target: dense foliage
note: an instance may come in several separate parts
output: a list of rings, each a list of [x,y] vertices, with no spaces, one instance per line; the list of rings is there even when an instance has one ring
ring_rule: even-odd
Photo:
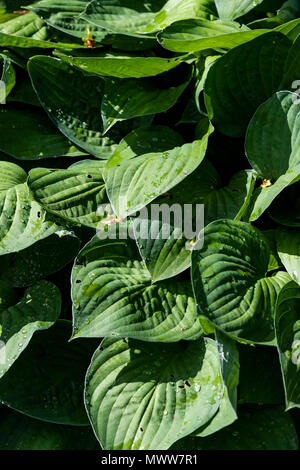
[[[0,0],[0,277],[0,449],[187,449],[298,449],[300,426],[300,142],[300,0]],[[192,207],[192,222],[204,204],[204,225],[197,239],[178,229],[175,220],[149,219],[146,233],[141,233],[139,213],[156,205]],[[171,235],[166,238],[160,236],[167,227]],[[124,229],[131,231],[131,237],[123,237]]]

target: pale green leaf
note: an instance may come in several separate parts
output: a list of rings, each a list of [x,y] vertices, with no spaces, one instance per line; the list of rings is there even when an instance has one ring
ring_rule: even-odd
[[[166,449],[177,440],[191,433],[198,427],[209,421],[219,407],[223,392],[223,386],[219,368],[219,361],[216,343],[212,339],[205,338],[188,344],[183,342],[172,345],[161,345],[128,340],[105,339],[94,355],[86,377],[85,397],[87,410],[96,435],[104,449],[117,450],[155,450]]]
[[[192,253],[192,271],[193,287],[198,309],[198,315],[210,321],[214,326],[232,337],[254,343],[274,344],[275,337],[273,324],[277,297],[282,287],[290,280],[290,276],[284,272],[279,272],[268,277],[268,267],[271,250],[266,239],[260,231],[247,223],[227,220],[214,221],[206,227],[200,237],[203,247],[198,249],[196,244]]]
[[[153,342],[172,342],[184,339],[195,339],[203,333],[196,315],[195,305],[192,294],[190,283],[179,278],[168,281],[163,281],[152,283],[151,276],[140,257],[135,243],[132,239],[122,240],[117,234],[113,240],[113,233],[114,223],[107,235],[107,239],[101,239],[100,232],[87,244],[79,254],[75,262],[72,274],[73,332],[73,337],[94,337],[115,336],[128,337]]]
[[[28,181],[29,187],[34,197],[46,210],[67,220],[76,223],[92,227],[96,227],[106,214],[107,210],[104,206],[109,204],[102,175],[103,170],[103,166],[102,162],[97,161],[89,164],[80,163],[65,170],[48,169],[36,168],[30,171]]]
[[[252,31],[236,22],[224,21],[217,20],[213,21],[202,19],[191,19],[177,22],[168,27],[158,34],[158,40],[163,47],[171,51],[178,52],[185,52],[202,51],[208,49],[232,49],[235,47],[248,42],[253,39],[267,32],[267,30],[258,30]]]
[[[53,221],[47,217],[46,213],[41,207],[33,198],[25,182],[27,177],[26,173],[19,167],[12,163],[2,161],[0,164],[0,255],[19,251],[28,247],[37,241],[42,239],[52,234],[58,230],[58,226]]]
[[[300,102],[295,94],[288,91],[283,91],[275,94],[266,102],[259,107],[252,119],[247,132],[245,148],[247,157],[252,166],[261,178],[269,183],[262,186],[254,204],[250,218],[250,220],[256,220],[269,206],[276,197],[288,186],[300,178],[300,153],[299,149],[300,135],[299,131],[300,125]]]

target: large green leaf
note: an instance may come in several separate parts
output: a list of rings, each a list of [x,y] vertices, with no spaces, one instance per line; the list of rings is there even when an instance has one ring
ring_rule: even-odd
[[[127,450],[167,449],[172,443],[209,421],[219,407],[223,392],[223,386],[220,374],[218,353],[216,343],[210,339],[203,339],[189,343],[182,342],[173,345],[163,345],[140,342],[131,340],[105,339],[94,355],[86,379],[85,397],[87,410],[96,435],[104,449]]]
[[[166,2],[163,0],[155,0],[150,3],[144,0],[139,2],[132,0],[104,0],[100,2],[99,0],[93,0],[88,6],[85,13],[80,16],[94,25],[95,25],[111,32],[131,35],[139,37],[146,33],[152,34],[164,28],[170,24],[178,20],[198,17],[210,19],[216,16],[216,10],[213,0],[170,0]]]
[[[0,107],[0,131],[1,135],[0,144],[0,149],[4,152],[18,159],[25,160],[34,160],[67,155],[71,156],[82,155],[83,151],[78,151],[55,127],[44,112],[35,107],[27,106],[26,110],[22,107],[11,104]]]
[[[12,163],[1,161],[0,164],[0,255],[19,251],[28,247],[37,241],[42,239],[50,235],[58,230],[57,226],[52,220],[47,217],[46,213],[41,207],[33,198],[25,182],[27,177],[26,173],[18,166]]]
[[[51,283],[47,281],[42,281],[31,287],[25,291],[23,298],[16,304],[0,312],[0,338],[2,347],[0,351],[0,381],[20,355],[27,347],[35,331],[39,330],[46,329],[53,325],[59,315],[61,306],[61,299],[59,290]]]
[[[21,15],[15,15],[14,18],[9,21],[0,24],[0,32],[8,35],[12,35],[19,36],[25,38],[30,38],[41,41],[46,41],[49,37],[45,23],[38,16],[31,12]]]
[[[192,295],[190,283],[179,278],[160,282],[152,283],[151,276],[141,259],[135,243],[132,239],[123,240],[116,235],[114,240],[111,226],[107,239],[101,239],[100,232],[85,246],[76,259],[72,274],[73,326],[73,337],[92,337],[115,336],[128,337],[155,342],[171,342],[183,339],[195,339],[203,333],[196,316],[195,304]]]
[[[1,450],[11,450],[15,451],[20,450],[76,450],[80,451],[85,450],[99,450],[99,445],[96,440],[90,427],[78,427],[54,424],[44,422],[31,418],[2,406],[0,410],[0,446]]]
[[[183,146],[172,148],[172,142],[168,150],[158,151],[152,150],[151,153],[139,154],[131,144],[127,145],[132,148],[127,151],[123,143],[121,143],[122,147],[117,149],[116,153],[108,163],[104,175],[108,196],[115,212],[118,216],[123,217],[134,213],[159,196],[175,186],[198,167],[205,155],[209,136],[213,131],[212,126],[206,121],[202,137],[192,143],[184,144]],[[152,142],[156,142],[157,137],[151,136]],[[136,147],[138,142],[134,142]]]
[[[259,105],[271,96],[276,91],[290,88],[293,82],[300,73],[299,66],[299,44],[292,45],[290,40],[278,32],[270,32],[231,50],[212,65],[208,73],[204,89],[206,105],[209,117],[219,130],[226,135],[237,137],[243,136],[250,120]]]
[[[215,0],[216,7],[219,15],[221,19],[229,20],[237,18],[244,15],[257,6],[263,2],[263,0],[229,0],[231,1],[225,0]]]
[[[105,87],[101,107],[101,112],[104,130],[106,132],[115,124],[119,121],[126,120],[139,116],[143,116],[165,112],[174,105],[189,83],[191,76],[191,72],[190,65],[182,64],[175,70],[180,78],[179,83],[172,80],[174,72],[169,72],[172,74],[165,82],[160,75],[155,79],[151,78],[133,79],[135,78],[122,79],[106,79]]]
[[[63,134],[77,145],[81,147],[88,152],[101,158],[106,158],[111,154],[114,144],[109,137],[103,138],[101,116],[100,112],[101,98],[103,91],[103,81],[99,78],[85,76],[81,71],[58,59],[44,56],[36,56],[29,61],[28,67],[33,86],[37,94],[42,105],[54,123]]]
[[[260,192],[255,201],[250,220],[256,220],[269,206],[285,187],[297,181],[300,177],[300,153],[299,149],[300,109],[300,104],[299,100],[295,100],[295,94],[288,91],[283,91],[275,94],[266,102],[259,107],[252,119],[247,132],[246,143],[245,148],[248,159],[252,166],[264,180],[270,181],[271,184],[261,188]]]
[[[179,441],[170,449],[174,450],[211,450],[209,451],[219,450],[299,450],[299,444],[298,437],[291,417],[279,407],[261,407],[239,408],[239,419],[230,426],[211,436],[204,438],[188,437]]]
[[[92,227],[96,227],[106,214],[105,208],[101,210],[101,205],[107,205],[108,201],[102,176],[103,166],[102,162],[97,161],[88,164],[83,161],[81,165],[72,166],[68,169],[64,170],[57,170],[37,168],[31,170],[28,180],[28,184],[36,200],[48,211],[65,219],[75,223]]]
[[[88,23],[78,16],[85,10],[88,2],[85,0],[42,0],[30,6],[30,10],[40,17],[46,23],[50,26],[55,28],[62,32],[81,39],[87,36],[87,29]],[[92,36],[95,38],[97,42],[103,40],[107,34],[102,28],[97,28],[95,25],[92,29]]]
[[[287,229],[283,228],[278,228],[276,234],[277,249],[280,259],[293,280],[300,285],[300,230],[291,228]]]
[[[287,409],[295,407],[300,407],[300,322],[300,287],[294,282],[289,282],[282,290],[278,298],[276,309],[275,324],[275,328],[279,355],[283,377],[285,392]]]
[[[28,286],[41,279],[60,270],[72,260],[77,254],[79,249],[80,241],[73,233],[62,230],[42,240],[37,242],[21,252],[3,256],[1,260],[2,267],[0,276],[4,279],[8,280],[14,287],[23,287]]]
[[[107,30],[98,25],[92,24],[80,16],[87,5],[88,1],[74,0],[43,0],[29,7],[50,26],[65,34],[78,38],[82,40],[91,36],[96,43],[94,46],[109,45],[117,49],[124,50],[145,50],[155,46],[155,39],[146,37],[138,40],[134,37],[121,34],[112,34]]]
[[[81,47],[80,43],[58,42],[50,42],[51,36],[44,21],[32,12],[22,15],[18,15],[8,21],[0,24],[0,43],[2,47],[36,48],[48,49],[49,48],[76,48]]]
[[[27,348],[0,381],[0,402],[29,416],[46,421],[63,424],[82,425],[88,425],[88,420],[84,407],[83,398],[83,390],[85,373],[96,345],[96,341],[87,340],[75,342],[68,342],[71,332],[71,322],[64,320],[58,320],[55,325],[47,330],[35,334]]]
[[[56,55],[63,60],[68,63],[75,66],[85,72],[97,76],[103,77],[107,76],[119,78],[138,78],[155,76],[168,71],[178,66],[183,61],[185,56],[172,58],[150,57],[139,57],[116,53],[97,53],[97,55],[89,56],[84,55],[80,56],[75,56],[63,54],[58,52]],[[125,93],[121,85],[121,87],[121,93]]]
[[[174,52],[186,52],[201,51],[207,49],[231,49],[237,46],[245,43],[267,32],[267,30],[254,30],[252,31],[236,22],[224,21],[211,21],[203,19],[191,19],[177,22],[168,27],[158,34],[158,40],[163,47]]]
[[[260,231],[247,223],[224,220],[213,222],[206,227],[200,238],[204,246],[198,250],[196,244],[192,253],[192,269],[193,287],[200,318],[208,320],[218,329],[237,339],[242,339],[249,342],[273,344],[275,339],[273,325],[276,299],[281,289],[290,279],[287,273],[281,271],[268,277],[268,268],[271,250],[266,239]]]

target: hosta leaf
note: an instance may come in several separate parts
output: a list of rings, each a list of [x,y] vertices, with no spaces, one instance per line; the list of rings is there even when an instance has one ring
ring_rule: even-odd
[[[103,138],[101,117],[100,112],[101,98],[103,90],[103,82],[100,78],[92,77],[87,77],[80,71],[71,67],[70,65],[58,59],[44,56],[36,56],[29,61],[28,67],[33,86],[37,94],[42,105],[54,123],[63,134],[77,145],[81,147],[88,152],[101,158],[107,158],[111,154],[114,144],[109,137]]]
[[[216,331],[216,339],[220,361],[221,371],[221,375],[223,379],[224,387],[224,393],[218,410],[209,423],[192,435],[201,437],[205,437],[212,434],[229,425],[237,419],[237,414],[236,410],[237,404],[237,386],[239,382],[239,355],[236,342],[220,332],[221,331]]]
[[[95,46],[98,47],[103,44],[110,45],[114,48],[122,50],[144,50],[152,48],[156,42],[154,38],[139,38],[139,40],[134,37],[118,34],[112,34],[107,30],[90,23],[83,19],[80,15],[87,5],[88,1],[74,0],[64,0],[60,1],[54,0],[43,0],[29,7],[39,16],[50,26],[65,34],[78,38],[82,41],[90,35],[96,42]]]
[[[282,91],[276,93],[266,102],[260,106],[253,117],[247,132],[246,145],[246,150],[250,163],[261,177],[273,181],[277,179],[289,169],[292,169],[300,164],[299,150],[297,144],[297,137],[300,124],[300,105],[296,101],[294,94],[288,91]],[[282,136],[277,136],[280,128]],[[267,155],[267,149],[270,154]]]
[[[154,57],[142,57],[128,56],[117,54],[98,53],[97,56],[86,56],[78,57],[57,53],[56,55],[64,61],[79,68],[85,72],[100,77],[106,76],[120,78],[138,78],[155,76],[168,71],[178,66],[184,59],[179,57],[167,59],[168,58]],[[120,94],[124,92],[121,85],[121,92]],[[120,84],[123,82],[117,82]]]
[[[0,149],[4,152],[18,159],[25,160],[34,160],[53,157],[58,157],[64,155],[74,156],[78,154],[82,156],[83,152],[77,150],[55,127],[44,112],[34,107],[27,106],[26,110],[22,107],[11,104],[0,107],[0,130],[1,136],[0,145]]]
[[[20,15],[11,19],[8,21],[0,24],[0,43],[2,47],[36,48],[48,49],[49,48],[76,48],[81,47],[81,45],[61,42],[50,42],[51,37],[44,21],[32,12],[29,13]]]
[[[195,245],[192,255],[192,269],[193,287],[198,308],[199,316],[209,320],[214,326],[236,339],[240,338],[248,342],[274,344],[274,332],[273,321],[277,296],[281,289],[290,279],[289,275],[283,271],[267,277],[268,268],[271,251],[267,241],[261,232],[247,223],[224,220],[213,222],[206,227],[202,235],[204,242],[203,248],[197,250]]]
[[[54,170],[38,168],[31,170],[28,180],[28,184],[36,200],[48,211],[63,218],[72,222],[92,227],[96,227],[102,219],[106,212],[104,208],[101,209],[101,204],[107,205],[108,201],[102,176],[103,166],[101,162],[96,162],[92,165],[77,165],[65,170]]]
[[[8,280],[15,287],[23,287],[28,286],[41,279],[60,270],[75,257],[79,249],[80,241],[73,233],[62,230],[36,243],[16,254],[8,255],[1,258],[2,268],[1,273],[1,277]]]
[[[259,176],[270,183],[261,188],[251,213],[250,220],[256,220],[279,194],[286,187],[296,181],[300,178],[300,157],[299,144],[300,112],[300,101],[295,100],[295,95],[288,91],[283,91],[275,94],[266,102],[259,107],[252,119],[247,132],[246,143],[245,148],[248,159],[252,166],[257,172]],[[281,137],[279,139],[278,131]]]
[[[27,348],[0,381],[0,401],[8,406],[29,416],[46,421],[56,423],[78,425],[87,425],[88,421],[84,407],[82,396],[85,373],[93,351],[96,346],[95,341],[68,342],[71,331],[71,322],[64,320],[58,320],[55,325],[47,330],[35,334]]]
[[[0,104],[4,103],[6,98],[9,94],[15,85],[16,80],[16,76],[14,68],[10,59],[4,55],[0,54],[0,61],[2,58],[2,66],[1,83],[2,81],[0,88]]]
[[[46,216],[46,213],[36,201],[34,201],[25,182],[27,177],[26,173],[19,167],[12,163],[2,161],[0,164],[0,255],[19,251],[28,247],[37,241],[46,237],[58,230],[57,225]]]
[[[243,408],[239,408],[239,419],[230,426],[213,435],[205,438],[189,437],[183,439],[171,447],[172,450],[255,450],[299,450],[299,443],[295,427],[290,416],[279,407],[259,407]]]
[[[180,84],[164,83],[161,77],[157,77],[155,82],[154,78],[133,79],[107,79],[105,86],[101,108],[101,113],[103,122],[104,132],[106,132],[115,124],[119,121],[131,119],[131,118],[165,112],[174,105],[189,83],[191,76],[191,71],[190,66],[186,64],[182,64],[177,70],[178,75],[181,71]]]
[[[300,357],[300,317],[299,313],[300,301],[300,287],[294,282],[289,282],[284,288],[280,294],[277,301],[275,321],[275,327],[278,349],[284,384],[287,410],[296,407],[300,407],[300,375],[299,371]]]
[[[178,52],[186,52],[201,51],[207,49],[213,49],[217,48],[230,49],[247,42],[267,32],[266,30],[256,30],[252,31],[236,22],[224,21],[211,21],[203,19],[192,19],[175,22],[158,34],[158,40],[163,47],[171,51]]]
[[[106,0],[102,1],[94,0],[88,4],[87,10],[80,16],[85,20],[112,33],[125,34],[136,36],[140,36],[151,22],[164,4],[166,0],[156,0],[150,4],[145,1],[137,3],[131,0]],[[155,27],[150,27],[149,30],[155,30]]]
[[[81,39],[87,36],[87,29],[88,23],[78,16],[85,10],[88,2],[85,0],[42,0],[29,7],[31,11],[32,11],[41,18],[48,25],[57,29],[62,32]],[[107,34],[102,28],[96,28],[95,25],[92,29],[92,35],[97,41],[101,42]]]
[[[47,30],[45,23],[38,16],[31,12],[27,13],[28,14],[17,15],[9,21],[0,24],[0,32],[8,35],[12,35],[19,36],[25,38],[30,38],[42,41],[47,40],[49,36]]]
[[[28,345],[35,331],[39,330],[46,329],[53,325],[59,315],[61,306],[61,299],[59,290],[51,283],[47,281],[42,281],[31,287],[25,291],[24,296],[18,303],[0,312],[0,338],[2,346],[0,350],[0,383],[4,375]]]
[[[257,6],[263,2],[263,0],[231,0],[230,2],[227,0],[215,0],[216,7],[220,18],[228,20],[237,18],[244,15]]]
[[[238,391],[239,399],[239,404],[279,405],[284,403],[284,393],[278,355],[276,348],[271,348],[267,346],[261,346],[255,347],[247,345],[240,345],[239,350],[240,368],[239,387]]]
[[[294,45],[284,36],[277,32],[270,32],[231,50],[212,65],[208,73],[204,88],[205,102],[209,117],[219,130],[224,134],[235,137],[243,136],[249,122],[257,107],[278,90],[288,89],[299,74],[299,45]]]
[[[290,229],[278,228],[276,234],[277,248],[279,256],[283,264],[290,275],[292,279],[300,285],[300,229]]]
[[[130,239],[124,240],[112,236],[112,232],[108,232],[108,239],[101,239],[100,232],[85,246],[76,259],[72,275],[72,288],[74,337],[92,337],[115,336],[129,337],[147,341],[170,342],[199,337],[203,333],[196,318],[195,306],[190,283],[179,278],[153,284],[149,273],[141,259],[134,241]]]
[[[105,339],[94,355],[87,373],[85,395],[87,410],[96,435],[104,449],[126,450],[141,449],[166,449],[179,438],[189,434],[212,417],[219,406],[223,391],[223,385],[220,375],[218,354],[216,344],[213,340],[207,338],[189,343],[180,342],[174,345],[161,345],[128,340]]]
[[[144,1],[138,3],[131,0],[104,0],[106,1],[93,0],[88,6],[85,12],[81,17],[95,25],[103,28],[111,32],[131,35],[139,37],[143,34],[148,33],[152,34],[164,28],[177,20],[197,17],[210,19],[215,17],[216,13],[214,2],[211,0],[170,0],[166,2],[163,0],[156,0],[150,4]]]
[[[54,424],[43,422],[39,420],[33,419],[12,410],[8,410],[7,408],[1,407],[0,416],[0,448],[3,450],[62,450],[99,450],[99,445],[96,440],[90,427],[78,427]]]
[[[213,131],[212,126],[206,121],[206,126],[201,139],[182,146],[169,149],[162,152],[155,152],[140,154],[134,158],[126,159],[112,157],[111,161],[108,162],[104,175],[108,196],[115,212],[118,216],[123,217],[134,213],[156,198],[176,185],[197,168],[205,156],[209,136]],[[156,137],[152,137],[152,141],[156,142]],[[122,143],[122,150],[124,152],[124,145]],[[131,150],[136,153],[134,149]]]

